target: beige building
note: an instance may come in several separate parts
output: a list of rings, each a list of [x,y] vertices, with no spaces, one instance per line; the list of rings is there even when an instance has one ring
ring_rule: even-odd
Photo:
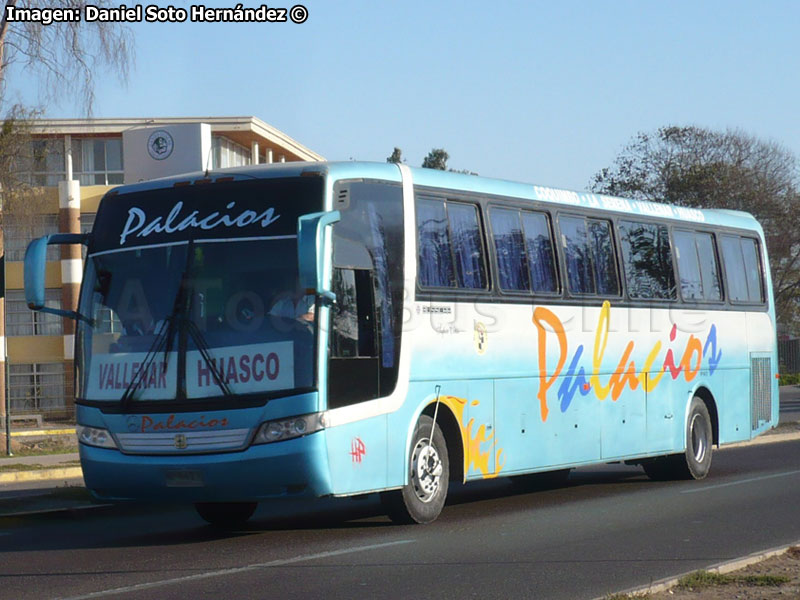
[[[3,242],[5,253],[5,311],[0,298],[0,344],[6,349],[7,364],[0,364],[0,388],[0,414],[4,414],[5,392],[12,421],[31,420],[37,416],[47,419],[72,419],[74,323],[68,319],[29,310],[25,301],[23,287],[23,261],[25,249],[32,238],[56,232],[74,233],[91,229],[100,199],[110,189],[118,185],[191,171],[276,162],[324,160],[319,155],[256,117],[206,117],[201,118],[156,118],[39,120],[34,123],[32,158],[21,176],[38,191],[35,211],[22,218],[8,213],[3,220]],[[52,307],[75,311],[83,267],[80,246],[53,246],[48,249],[46,284],[46,304]]]

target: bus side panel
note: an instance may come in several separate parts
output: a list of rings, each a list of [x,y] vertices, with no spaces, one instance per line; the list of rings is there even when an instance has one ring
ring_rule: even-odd
[[[345,495],[381,489],[387,487],[387,415],[380,415],[371,418],[328,428],[326,432],[327,451],[331,485],[334,495]]]
[[[495,407],[494,384],[492,380],[470,380],[468,384],[467,404],[466,408],[468,437],[470,441],[467,455],[469,461],[467,475],[468,479],[475,478],[479,479],[494,474],[503,467],[504,452],[497,436],[495,421]]]
[[[654,389],[646,393],[646,408],[647,418],[646,429],[647,453],[652,454],[683,451],[684,447],[685,410],[690,387],[682,377],[676,380],[672,379],[669,372],[662,369],[648,374],[648,382],[657,382]]]
[[[643,455],[647,450],[646,404],[644,388],[640,385],[634,390],[626,388],[616,400],[609,398],[600,403],[602,414],[602,460],[610,460],[631,455]],[[618,373],[618,377],[624,377],[625,373]]]
[[[537,391],[537,378],[510,378],[496,380],[494,385],[495,393],[495,436],[503,440],[504,448],[502,463],[503,474],[512,474],[529,470],[535,466],[546,465],[548,460],[543,451],[548,448],[548,444],[541,445],[543,434],[536,395]]]
[[[601,431],[602,427],[601,404],[592,395],[584,397],[578,394],[568,406],[561,406],[551,400],[546,422],[536,415],[536,426],[537,452],[543,459],[537,459],[537,463],[556,467],[563,465],[594,462],[601,460]],[[572,387],[582,381],[582,377],[568,376],[560,376],[556,381],[554,388],[559,389],[566,385]],[[542,385],[542,378],[536,378],[537,385]]]
[[[730,368],[718,373],[722,378],[722,394],[717,400],[720,423],[720,444],[742,441],[750,439],[750,370],[746,368]]]

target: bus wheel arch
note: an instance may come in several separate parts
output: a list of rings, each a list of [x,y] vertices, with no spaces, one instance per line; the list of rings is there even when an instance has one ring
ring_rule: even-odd
[[[685,423],[685,449],[681,453],[645,459],[641,463],[647,475],[652,479],[658,481],[680,479],[704,479],[710,470],[713,452],[714,428],[712,418],[706,402],[696,391],[692,396],[687,409]]]
[[[448,451],[445,436],[439,423],[434,427],[433,418],[423,413],[417,421],[410,439],[409,450],[405,463],[407,481],[400,489],[381,493],[380,499],[384,509],[392,521],[399,524],[426,524],[435,520],[444,508],[450,481]]]
[[[712,442],[714,445],[719,446],[719,417],[716,402],[713,396],[708,388],[701,386],[694,392],[693,396],[698,397],[702,400],[705,405],[711,420],[712,432]]]
[[[449,407],[440,403],[436,420],[436,428],[441,430],[444,436],[449,459],[450,481],[456,481],[462,484],[465,480],[464,465],[464,445],[462,437],[461,429],[455,416]],[[423,410],[422,414],[428,416],[433,419],[436,408],[436,404],[430,404]]]

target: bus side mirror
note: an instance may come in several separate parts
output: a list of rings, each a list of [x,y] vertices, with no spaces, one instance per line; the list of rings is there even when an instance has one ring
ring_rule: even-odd
[[[300,284],[302,289],[314,289],[316,294],[331,301],[335,301],[335,295],[324,280],[324,244],[326,227],[342,219],[339,211],[309,213],[298,218],[298,260]]]
[[[53,234],[33,240],[27,247],[24,262],[24,280],[26,301],[30,309],[75,319],[85,318],[77,312],[51,308],[45,306],[45,290],[46,254],[47,246],[53,244],[88,244],[88,234]]]

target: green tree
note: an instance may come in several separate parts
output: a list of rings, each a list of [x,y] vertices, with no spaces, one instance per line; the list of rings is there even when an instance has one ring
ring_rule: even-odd
[[[764,229],[769,255],[778,319],[785,326],[796,329],[793,325],[800,312],[800,199],[797,157],[777,143],[762,140],[739,131],[715,131],[698,127],[667,126],[650,133],[640,132],[622,149],[612,166],[602,169],[595,175],[591,185],[593,191],[619,196],[694,207],[735,209],[751,213],[758,219]]]
[[[447,171],[447,160],[449,159],[449,155],[443,148],[433,148],[428,154],[423,161],[422,166],[424,168],[429,168]]]
[[[402,151],[399,147],[394,147],[392,154],[386,158],[386,162],[390,163],[403,164]]]

